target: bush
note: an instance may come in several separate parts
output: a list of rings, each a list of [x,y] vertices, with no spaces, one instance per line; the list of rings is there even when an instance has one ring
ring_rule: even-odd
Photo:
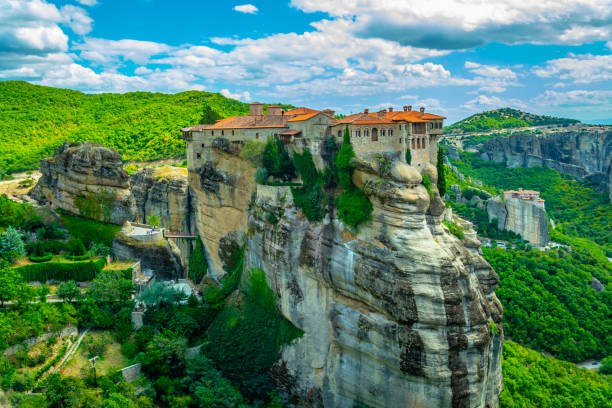
[[[8,227],[6,231],[0,238],[0,256],[1,256],[12,264],[17,258],[22,257],[26,255],[25,246],[21,238],[21,234],[17,230],[12,227]]]
[[[58,254],[62,251],[66,249],[66,243],[62,241],[58,240],[45,240],[43,241],[40,240],[26,244],[26,251],[30,254],[37,256],[42,256],[48,253]]]
[[[200,238],[198,238],[194,249],[190,255],[189,260],[189,267],[188,276],[190,280],[196,284],[199,284],[207,273],[208,265],[206,257],[204,253],[203,246]]]
[[[126,341],[128,342],[124,342],[121,346],[121,354],[130,360],[134,358],[138,353],[138,347],[135,342]]]
[[[324,179],[323,175],[319,173],[314,164],[311,153],[309,149],[305,149],[301,155],[296,152],[293,156],[294,164],[302,179],[303,183],[303,187],[292,187],[291,190],[296,207],[300,208],[309,221],[319,221],[323,219],[326,213],[329,198],[323,189]]]
[[[49,262],[37,264],[26,265],[16,268],[26,282],[35,281],[44,282],[52,279],[62,281],[70,280],[83,281],[89,281],[93,279],[99,271],[101,271],[105,264],[104,258],[99,260],[86,262],[73,262],[69,263]]]
[[[45,226],[42,226],[36,230],[36,234],[39,240],[52,239],[50,240],[59,239],[63,239],[65,236],[65,232],[59,227],[58,223],[53,223]]]
[[[111,344],[112,340],[109,335],[109,334],[105,332],[99,333],[91,333],[84,338],[82,342],[84,348],[87,354],[87,358],[93,358],[94,356],[98,356],[103,357],[107,347]]]
[[[262,165],[263,155],[266,147],[266,143],[256,140],[251,140],[247,141],[242,151],[241,156],[245,159],[249,160],[253,165],[253,166],[258,167]]]
[[[111,255],[111,248],[101,243],[96,242],[92,242],[90,246],[90,251],[93,255],[105,257]]]
[[[265,168],[261,167],[258,167],[255,172],[255,175],[254,173],[256,183],[261,184],[266,184],[268,177],[268,172]]]
[[[263,155],[262,162],[263,166],[271,176],[287,181],[295,177],[295,169],[292,161],[288,153],[280,139],[275,139],[269,138],[266,144]]]
[[[432,187],[431,180],[427,174],[423,174],[422,177],[422,182],[428,193],[431,199],[434,195]]]
[[[42,256],[37,256],[31,255],[29,256],[29,260],[35,263],[47,262],[53,259],[54,254],[48,253]]]
[[[454,235],[461,240],[464,238],[464,233],[462,228],[458,225],[454,223],[443,220],[442,223],[449,228],[450,233]]]

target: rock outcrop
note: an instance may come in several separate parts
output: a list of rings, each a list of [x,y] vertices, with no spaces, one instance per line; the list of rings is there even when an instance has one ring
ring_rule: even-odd
[[[517,198],[510,198],[502,201],[500,197],[495,197],[487,201],[487,210],[489,222],[493,222],[497,220],[499,230],[509,230],[521,235],[522,238],[539,247],[543,247],[547,245],[549,241],[548,226],[548,221],[545,209],[542,204],[538,205],[534,202]]]
[[[95,143],[85,142],[66,142],[55,151],[54,156],[41,160],[41,176],[36,186],[31,190],[30,195],[40,203],[49,203],[52,208],[61,208],[73,214],[80,215],[100,221],[108,222],[121,225],[127,220],[133,218],[135,211],[134,201],[129,189],[129,176],[123,169],[120,154],[114,150]]]
[[[594,182],[599,184],[602,191],[610,191],[611,182],[612,140],[612,130],[607,129],[587,130],[578,131],[571,131],[548,133],[541,135],[518,133],[514,133],[509,136],[490,139],[480,148],[481,158],[498,162],[506,162],[508,167],[548,167],[563,173],[582,178],[587,178]]]
[[[282,361],[297,395],[319,395],[324,407],[353,407],[356,402],[375,407],[403,406],[428,407],[497,407],[502,386],[501,361],[502,329],[501,324],[502,308],[494,293],[499,278],[479,253],[479,242],[469,236],[460,242],[440,221],[445,207],[437,192],[431,197],[422,184],[420,171],[398,162],[384,179],[366,165],[361,164],[353,179],[373,199],[374,219],[354,234],[332,215],[319,223],[310,223],[294,205],[288,187],[256,186],[253,177],[253,168],[237,154],[212,147],[206,150],[201,165],[189,169],[190,184],[195,192],[196,225],[213,263],[221,265],[220,243],[234,231],[246,232],[246,268],[263,268],[270,286],[276,293],[282,314],[304,332],[304,336],[282,349]],[[435,167],[429,166],[425,170],[435,184]],[[278,223],[270,225],[270,211],[279,217]]]

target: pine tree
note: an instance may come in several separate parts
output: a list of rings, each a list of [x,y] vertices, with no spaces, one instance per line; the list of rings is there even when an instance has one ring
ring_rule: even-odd
[[[409,147],[408,147],[405,153],[405,157],[406,163],[410,165],[411,163],[412,158],[411,155],[411,151]]]
[[[199,284],[207,272],[208,266],[206,258],[204,254],[203,247],[201,240],[198,238],[194,249],[191,254],[189,258],[189,266],[188,275],[189,279],[195,283],[195,284]]]
[[[440,196],[444,196],[446,192],[446,183],[444,171],[444,156],[445,152],[443,147],[439,145],[437,156],[437,164],[436,164],[438,176],[437,185]]]

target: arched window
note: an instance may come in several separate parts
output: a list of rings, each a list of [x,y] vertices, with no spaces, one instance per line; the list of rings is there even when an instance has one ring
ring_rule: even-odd
[[[385,130],[383,129],[381,129],[381,136],[385,136]]]
[[[388,135],[391,136],[393,136],[393,130],[391,129],[388,130]]]
[[[224,134],[224,130],[222,130],[221,133],[222,137]]]
[[[214,130],[211,130],[211,135],[214,135]]]
[[[364,136],[367,137],[369,136],[369,129],[365,129],[364,132]]]
[[[342,136],[342,131],[340,130],[338,130],[338,138],[341,138]]]

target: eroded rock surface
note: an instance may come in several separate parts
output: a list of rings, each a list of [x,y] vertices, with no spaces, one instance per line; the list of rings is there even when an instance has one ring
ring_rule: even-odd
[[[282,366],[293,380],[293,391],[303,397],[321,401],[324,407],[352,407],[357,401],[373,407],[497,407],[502,385],[501,363],[502,327],[502,308],[494,293],[499,278],[480,254],[478,241],[466,237],[462,243],[439,222],[445,207],[436,190],[432,198],[421,183],[422,177],[415,169],[395,163],[384,179],[368,163],[359,163],[353,180],[371,197],[374,207],[373,219],[356,233],[349,231],[333,215],[318,223],[310,223],[294,205],[286,187],[257,186],[253,179],[253,168],[236,154],[217,148],[205,149],[200,166],[190,170],[190,183],[198,197],[194,204],[198,230],[213,262],[222,265],[220,243],[231,231],[244,231],[247,237],[246,268],[263,268],[271,288],[276,292],[282,314],[303,331],[304,335],[282,351]],[[271,211],[281,219],[274,225],[269,223]],[[434,166],[425,169],[435,185]]]
[[[135,211],[135,205],[129,189],[129,175],[123,170],[121,156],[115,149],[107,148],[96,143],[84,142],[66,142],[55,151],[54,156],[41,160],[41,176],[37,184],[30,193],[31,197],[42,203],[48,203],[54,208],[61,208],[73,214],[80,215],[100,221],[108,222],[121,225],[127,220],[133,218]]]

